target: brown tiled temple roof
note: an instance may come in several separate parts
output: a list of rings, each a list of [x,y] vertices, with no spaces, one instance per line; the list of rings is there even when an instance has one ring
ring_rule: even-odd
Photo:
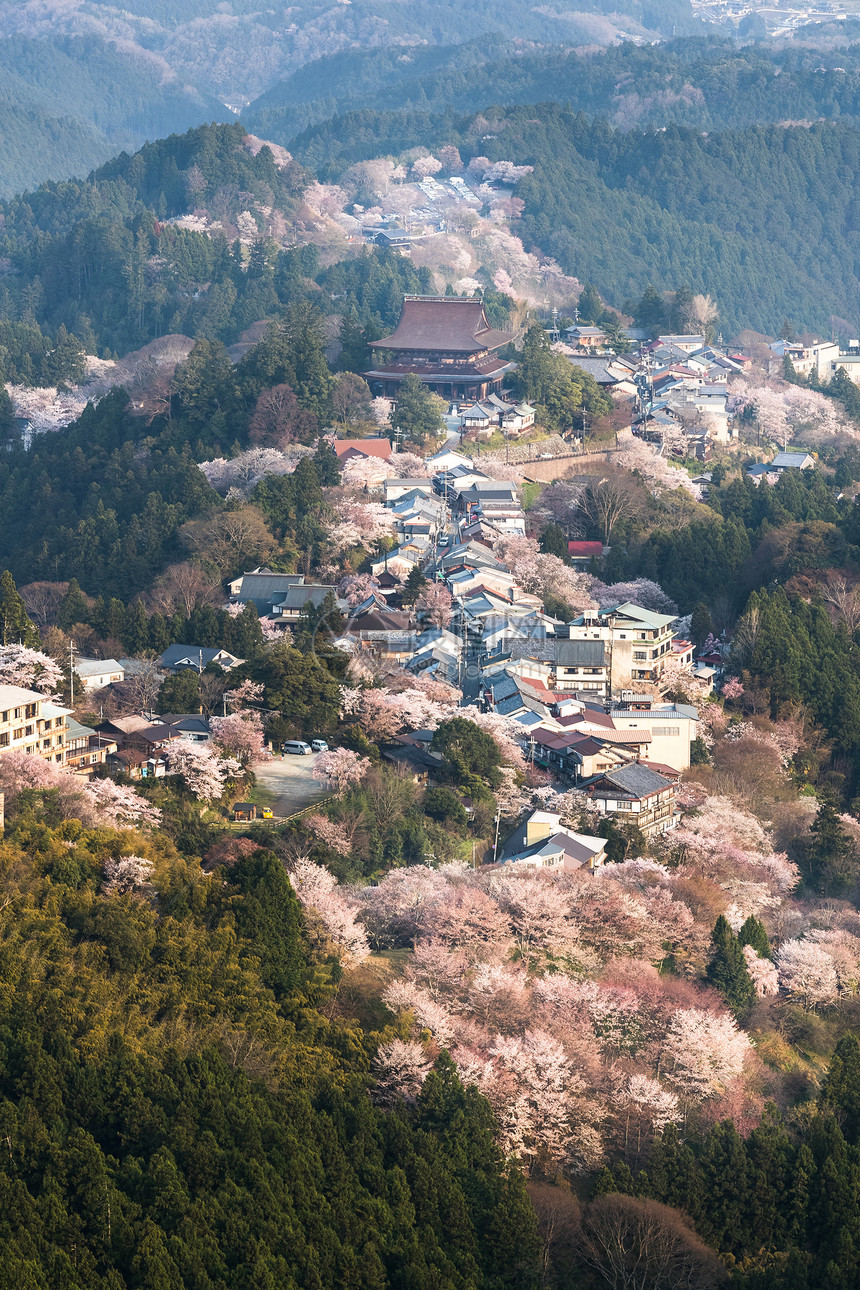
[[[373,348],[405,351],[411,350],[466,354],[496,349],[513,339],[512,334],[495,330],[490,327],[481,300],[449,297],[405,296],[397,329],[388,336],[370,343]]]
[[[513,367],[513,363],[494,357],[490,357],[476,362],[459,362],[455,365],[444,367],[439,364],[403,363],[394,363],[382,365],[364,373],[366,378],[389,378],[400,379],[410,374],[420,375],[424,380],[442,381],[446,382],[476,380],[491,378],[503,373]]]

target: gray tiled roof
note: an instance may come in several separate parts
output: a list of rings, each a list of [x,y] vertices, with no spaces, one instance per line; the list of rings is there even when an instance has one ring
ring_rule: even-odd
[[[288,588],[284,594],[278,594],[271,598],[270,603],[279,607],[300,610],[309,602],[316,607],[322,603],[330,592],[334,594],[334,588],[330,586],[315,586],[303,584]]]
[[[251,600],[265,604],[271,603],[272,598],[284,592],[291,586],[301,585],[304,581],[304,575],[274,574],[246,574],[243,578],[236,599],[240,602]]]
[[[166,667],[175,667],[181,664],[188,666],[200,666],[201,662],[204,668],[219,655],[228,652],[215,648],[176,644],[168,647],[160,657],[160,664]]]
[[[642,797],[662,790],[670,786],[672,781],[639,763],[633,763],[605,773],[603,778],[612,784],[620,788],[624,793],[637,797]]]
[[[605,666],[605,642],[598,640],[559,640],[556,645],[556,660],[559,666]]]

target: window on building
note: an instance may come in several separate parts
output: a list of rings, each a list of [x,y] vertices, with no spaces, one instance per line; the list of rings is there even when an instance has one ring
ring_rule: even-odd
[[[35,718],[37,714],[37,708],[35,704],[31,704],[26,706],[26,718]]]
[[[8,747],[10,743],[10,736],[9,732],[2,732],[0,735],[0,747]]]
[[[634,660],[641,661],[645,661],[647,657],[646,651],[635,650],[633,653]]]
[[[25,727],[25,737],[32,737],[34,733],[34,725],[29,725]]]
[[[617,803],[617,805],[619,810],[632,810],[632,803],[628,801],[622,800]]]
[[[13,731],[13,737],[16,741],[24,738],[25,732],[23,727],[19,727]]]
[[[56,763],[61,763],[63,759],[63,758],[62,754],[57,754],[54,759]]]
[[[680,733],[680,727],[676,726],[667,726],[662,728],[658,727],[655,731],[655,734],[662,735],[669,737],[677,737]]]

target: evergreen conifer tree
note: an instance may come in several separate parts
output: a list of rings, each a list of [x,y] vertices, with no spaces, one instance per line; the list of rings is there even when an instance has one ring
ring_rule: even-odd
[[[737,938],[741,947],[748,945],[755,951],[759,958],[771,958],[771,950],[769,940],[764,926],[760,920],[753,915],[750,915],[739,930]]]
[[[838,1041],[822,1091],[820,1100],[823,1107],[834,1112],[839,1120],[844,1134],[849,1143],[856,1144],[860,1138],[860,1045],[854,1035],[846,1035]]]
[[[715,924],[712,934],[714,949],[707,973],[707,979],[721,994],[735,1016],[739,1018],[746,1016],[755,1001],[755,990],[746,965],[741,946],[724,916],[720,915]]]
[[[807,850],[807,872],[812,885],[823,892],[828,893],[845,885],[851,875],[856,857],[854,845],[842,826],[836,809],[831,801],[823,801],[811,826],[812,837]]]
[[[32,648],[38,648],[40,643],[39,635],[28,615],[25,606],[10,572],[6,570],[0,576],[0,642],[4,645],[20,643]]]

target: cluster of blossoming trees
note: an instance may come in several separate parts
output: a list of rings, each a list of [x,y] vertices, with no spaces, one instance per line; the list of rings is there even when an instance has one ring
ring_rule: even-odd
[[[345,960],[366,955],[368,942],[376,948],[415,947],[403,977],[389,984],[383,999],[391,1011],[411,1021],[412,1036],[383,1045],[374,1066],[381,1102],[415,1097],[438,1049],[448,1048],[465,1080],[484,1091],[498,1115],[505,1147],[532,1169],[587,1168],[598,1162],[610,1142],[638,1149],[666,1124],[681,1121],[694,1106],[726,1096],[754,1059],[750,1043],[713,994],[675,976],[661,976],[652,965],[667,945],[689,954],[692,945],[703,955],[705,936],[682,901],[673,897],[667,873],[650,862],[634,862],[597,877],[503,870],[474,872],[460,865],[393,870],[377,886],[359,891],[337,888],[330,874],[303,859],[293,877],[300,900],[311,907]]]
[[[766,384],[749,379],[734,386],[730,406],[732,411],[751,410],[765,436],[785,448],[792,441],[814,446],[837,436],[842,440],[857,439],[857,432],[840,412],[839,405],[832,399],[812,390],[775,381]]]
[[[296,864],[293,883],[314,927],[346,964],[362,960],[370,950],[411,949],[406,968],[384,991],[384,1003],[401,1021],[401,1036],[382,1045],[375,1060],[376,1095],[384,1106],[415,1098],[438,1050],[448,1049],[465,1081],[478,1085],[496,1111],[505,1148],[536,1172],[592,1168],[611,1149],[636,1157],[668,1123],[684,1125],[691,1114],[712,1121],[741,1107],[754,1118],[762,1111],[761,1066],[753,1045],[715,990],[704,984],[714,920],[721,913],[737,931],[751,916],[764,918],[779,938],[779,949],[745,943],[742,956],[758,998],[780,994],[810,1009],[827,1006],[854,991],[860,968],[860,915],[846,907],[812,910],[791,897],[800,875],[756,818],[734,801],[685,786],[686,821],[666,842],[666,863],[640,857],[590,873],[530,871],[514,865],[472,869],[459,863],[392,870],[371,888],[340,887],[329,872],[305,858]],[[548,787],[534,791],[533,798],[575,823],[582,807],[581,794],[556,794]],[[349,846],[337,823],[320,816],[313,833],[337,849]],[[347,777],[366,773],[355,753]],[[663,974],[657,967],[668,958],[676,970]]]
[[[114,827],[155,826],[161,821],[161,812],[138,794],[132,787],[120,785],[109,779],[86,780],[65,768],[20,750],[13,749],[0,757],[0,792],[5,794],[7,808],[28,790],[49,791],[55,794],[58,807],[64,818],[80,820],[87,827],[109,826]]]

